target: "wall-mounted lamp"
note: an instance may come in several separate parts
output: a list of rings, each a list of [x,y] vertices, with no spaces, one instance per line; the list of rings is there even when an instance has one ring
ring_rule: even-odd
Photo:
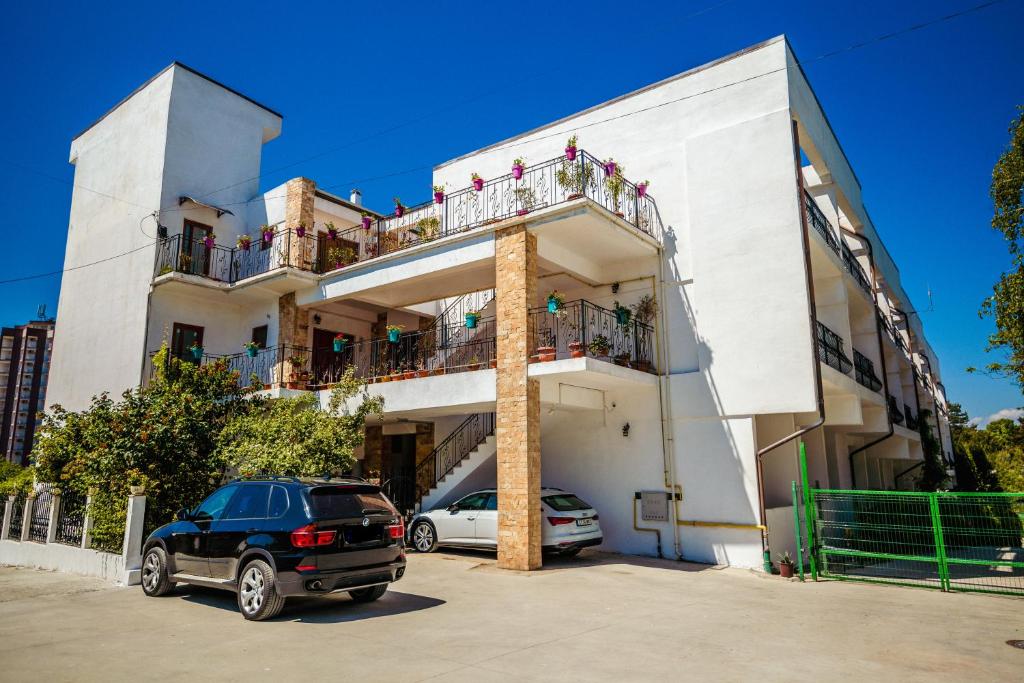
[[[618,292],[620,287],[620,283],[618,282],[614,282],[611,286],[611,290],[613,294],[619,293]]]
[[[322,319],[321,315],[317,313],[313,315],[313,320],[314,324],[319,325],[321,324]]]
[[[628,438],[630,429],[630,425],[628,422],[623,425],[622,430],[622,436]]]
[[[166,239],[168,236],[168,228],[163,225],[157,225],[157,232],[158,238],[162,239]]]

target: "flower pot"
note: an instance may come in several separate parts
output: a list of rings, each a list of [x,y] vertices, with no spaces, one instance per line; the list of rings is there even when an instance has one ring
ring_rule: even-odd
[[[203,356],[204,351],[203,347],[190,347],[189,350],[193,359],[197,361],[201,360]]]
[[[304,226],[300,226],[295,229],[296,236],[300,238],[303,238],[306,232],[306,230]]]
[[[332,240],[337,239],[338,235],[338,233],[336,229],[328,229],[327,233],[330,240],[331,239]]]
[[[339,353],[343,351],[345,344],[345,339],[333,339],[333,350],[335,353]]]
[[[339,269],[343,267],[343,264],[340,262],[335,262],[334,267],[334,269]]]
[[[635,368],[643,372],[650,372],[652,366],[650,360],[639,360],[635,362]]]
[[[238,246],[243,250],[245,251],[249,251],[252,244],[248,241],[242,241],[244,242],[240,242]]]
[[[380,382],[390,382],[392,378],[388,375],[383,375],[378,378],[379,383]]]
[[[440,366],[435,368],[432,372],[433,375],[438,376],[443,375],[445,374],[445,370],[444,366]]]
[[[528,357],[528,364],[533,364],[539,362],[539,356],[535,354]]]
[[[794,563],[779,562],[779,570],[781,578],[792,578],[794,575]]]
[[[565,149],[566,160],[570,161],[574,161],[577,156],[577,147],[573,146],[567,146]]]
[[[477,178],[472,180],[473,188],[477,191],[482,191],[484,183],[484,180],[481,178]]]
[[[580,342],[573,342],[569,344],[569,349],[571,358],[580,358],[585,356],[585,352],[583,348],[583,344]]]
[[[604,164],[604,169],[606,176],[614,176],[616,172],[617,168],[617,163],[613,161]]]
[[[403,378],[406,379],[411,379],[416,378],[417,374],[418,373],[414,370],[409,370],[411,371],[405,371],[403,374]]]
[[[273,241],[274,233],[270,231],[262,233],[262,238],[264,242],[269,243]]]
[[[481,363],[471,363],[467,365],[469,371],[475,371],[477,370],[481,367]]]
[[[537,348],[537,352],[540,362],[547,362],[555,360],[556,354],[556,348],[552,346],[542,346]]]
[[[393,373],[389,376],[391,380],[392,381],[399,381],[403,379],[404,377],[402,373],[399,373],[395,372],[397,373]]]
[[[497,360],[496,358],[492,358],[489,362],[489,368],[494,369],[496,368],[497,364]]]
[[[286,383],[286,388],[292,390],[299,390],[300,386],[299,382],[295,381],[288,381],[290,382]]]
[[[465,316],[465,325],[467,329],[476,329],[479,317],[477,314],[471,313],[467,313]]]
[[[403,216],[405,211],[405,207],[400,205],[395,207],[394,214],[397,217],[401,217]]]
[[[430,371],[426,369],[421,369],[417,371],[416,370],[416,375],[421,378],[424,378],[429,376],[430,375]]]
[[[519,180],[521,179],[524,171],[524,166],[520,164],[516,164],[512,166],[512,174],[514,179]]]
[[[584,195],[579,193],[573,193],[567,196],[567,201],[570,201],[582,198],[584,197]]]
[[[214,238],[210,237],[206,237],[202,240],[204,244],[207,249],[211,249],[215,246],[215,242]]]
[[[641,198],[645,197],[647,192],[647,183],[640,183],[636,185],[637,196]]]
[[[553,314],[558,312],[562,306],[558,300],[551,298],[547,299],[547,308],[548,312]]]
[[[367,216],[363,216],[362,219],[362,227],[367,230],[369,230],[371,226],[371,217]]]
[[[387,330],[388,338],[389,342],[394,343],[398,343],[400,336],[400,330],[395,329]]]
[[[255,358],[258,352],[258,348],[254,347],[246,347],[245,351],[246,355],[250,358]]]
[[[130,495],[135,496],[142,496],[145,492],[145,487],[141,485],[130,485]]]
[[[594,356],[600,359],[607,359],[609,351],[609,347],[601,347],[593,350]]]
[[[437,204],[443,204],[445,193],[438,191],[434,193],[434,202]]]
[[[624,367],[629,367],[629,357],[618,356],[614,358],[614,364]]]
[[[617,323],[620,326],[625,326],[629,324],[630,320],[631,314],[629,310],[616,310],[614,311]]]
[[[526,215],[531,211],[528,209],[518,209],[516,213],[517,216],[522,216]]]

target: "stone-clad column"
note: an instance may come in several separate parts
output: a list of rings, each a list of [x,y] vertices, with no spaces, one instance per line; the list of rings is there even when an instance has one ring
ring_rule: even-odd
[[[315,182],[309,179],[301,177],[287,181],[286,186],[285,223],[281,228],[293,231],[282,239],[287,239],[288,265],[298,268],[308,268],[312,263],[313,246],[316,241],[314,222]],[[294,231],[301,225],[306,228],[306,237],[299,240]]]
[[[498,515],[498,567],[521,570],[537,569],[541,567],[540,452],[540,403],[538,382],[528,378],[528,356],[533,343],[534,332],[529,310],[535,299],[537,266],[536,237],[521,225],[498,231],[495,240],[497,327],[497,392],[496,415]]]

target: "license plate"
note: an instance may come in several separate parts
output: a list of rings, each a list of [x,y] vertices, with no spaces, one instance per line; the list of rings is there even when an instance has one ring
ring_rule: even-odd
[[[576,520],[576,525],[580,527],[591,526],[593,522],[592,518],[582,518]]]

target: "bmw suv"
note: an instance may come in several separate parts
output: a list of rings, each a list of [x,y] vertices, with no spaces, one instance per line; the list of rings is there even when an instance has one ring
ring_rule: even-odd
[[[216,490],[195,509],[179,511],[176,521],[156,529],[143,546],[142,587],[147,596],[159,596],[170,592],[178,582],[228,590],[236,593],[239,610],[247,620],[265,620],[279,613],[287,596],[316,596],[346,590],[355,601],[368,602],[381,598],[390,583],[399,580],[405,572],[404,523],[399,513],[378,487],[356,478],[314,479],[276,477],[264,479],[236,480]]]

